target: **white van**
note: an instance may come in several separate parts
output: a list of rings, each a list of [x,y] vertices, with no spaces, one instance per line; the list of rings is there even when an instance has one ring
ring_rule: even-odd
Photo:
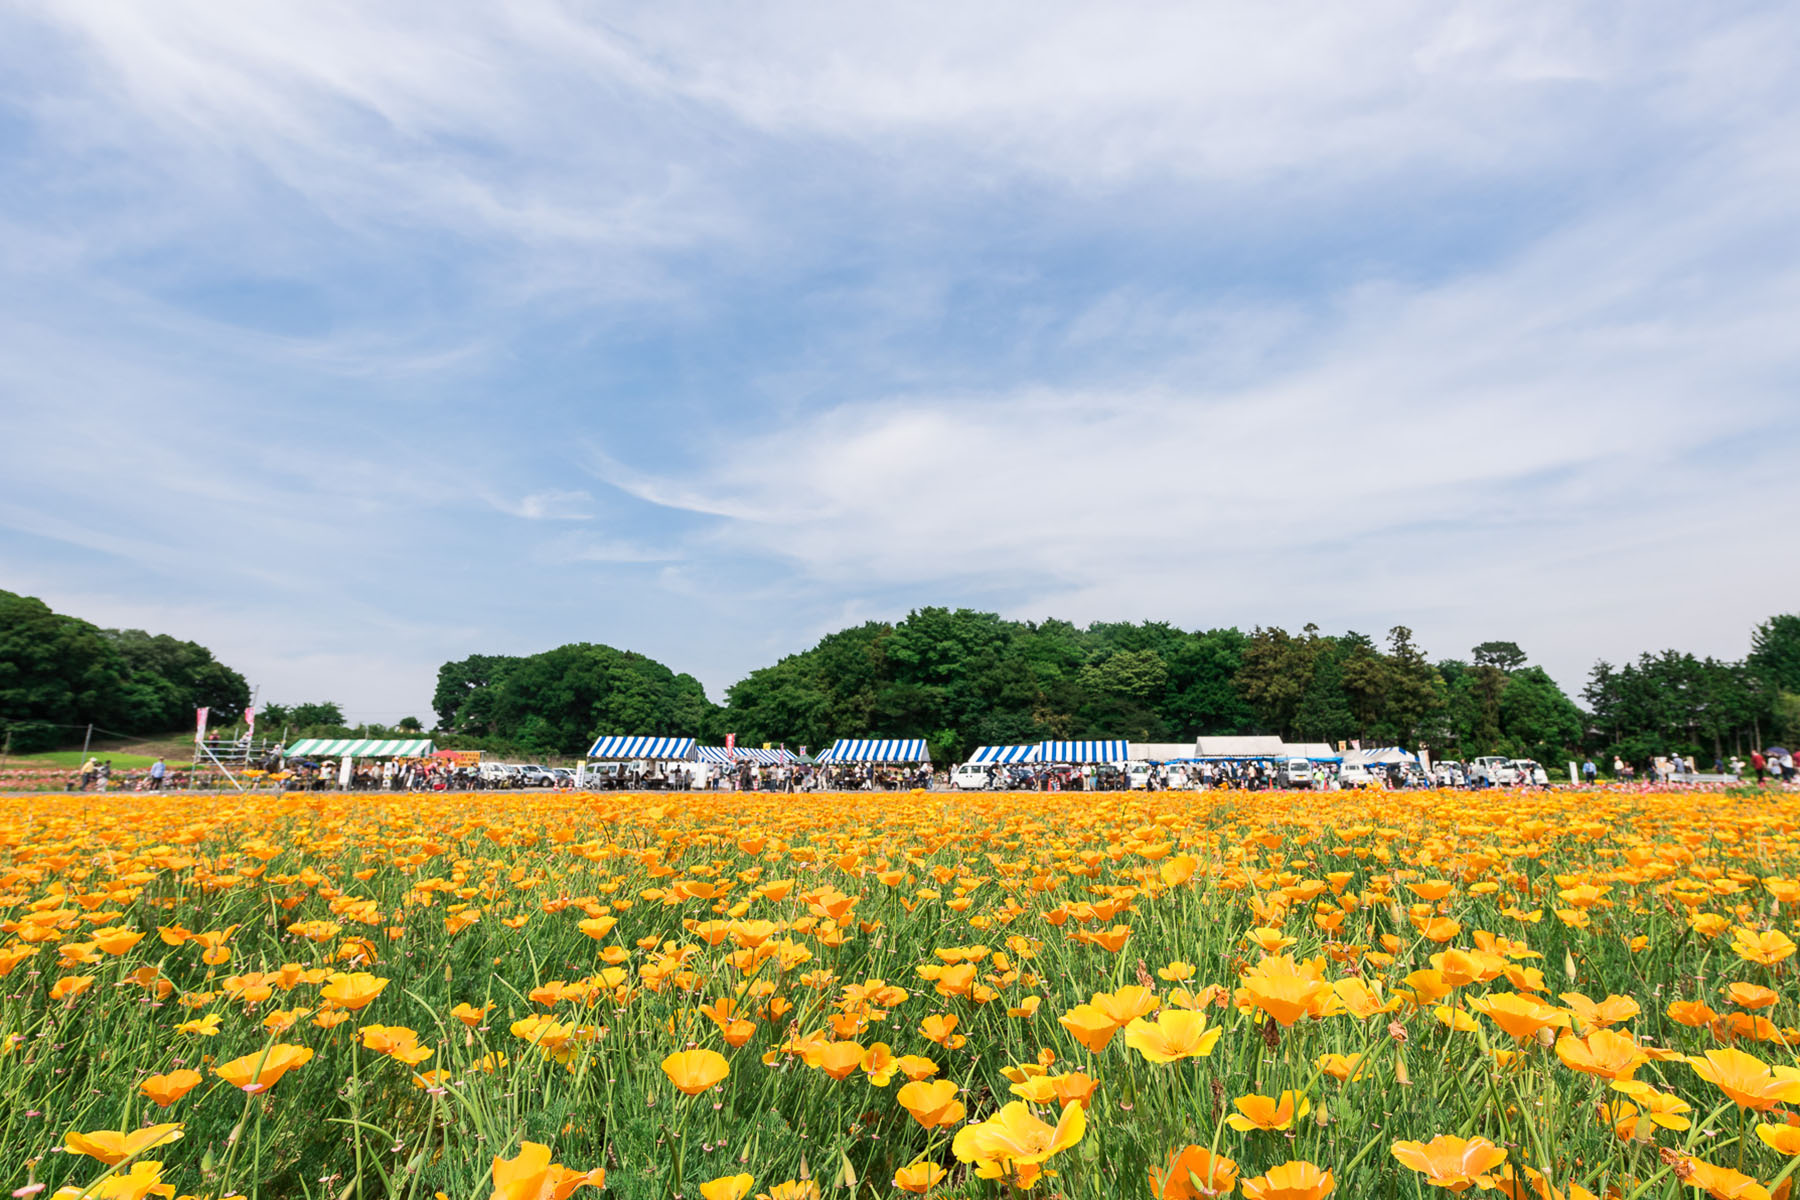
[[[990,786],[991,780],[989,768],[972,763],[964,763],[955,768],[951,776],[952,785],[960,790],[987,790]]]
[[[1517,781],[1518,775],[1517,769],[1511,761],[1501,756],[1481,756],[1470,762],[1468,775],[1471,782],[1486,786],[1511,786]]]
[[[501,786],[515,786],[515,776],[519,769],[515,766],[494,761],[484,761],[477,765],[478,776],[490,787]]]
[[[1283,760],[1280,766],[1278,782],[1281,787],[1289,789],[1311,789],[1313,779],[1313,771],[1311,761],[1305,758],[1294,757]]]
[[[1513,768],[1515,781],[1522,785],[1547,786],[1549,781],[1547,773],[1544,768],[1533,760],[1525,759],[1513,759],[1510,764]]]
[[[1127,776],[1129,788],[1133,790],[1143,790],[1148,788],[1150,780],[1155,770],[1152,764],[1145,762],[1133,762],[1128,765]]]
[[[1375,778],[1366,766],[1359,763],[1349,763],[1342,766],[1339,772],[1338,781],[1341,789],[1358,789],[1374,787]]]

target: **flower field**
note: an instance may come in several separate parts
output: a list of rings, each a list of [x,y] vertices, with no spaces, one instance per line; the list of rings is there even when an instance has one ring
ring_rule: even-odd
[[[707,795],[155,796],[1,798],[0,1183],[15,1196],[508,1197],[731,1197],[987,1196],[1308,1198],[1421,1196],[1478,1189],[1517,1198],[1781,1196],[1800,1149],[1793,908],[1800,903],[1800,821],[1777,796],[1603,792]]]

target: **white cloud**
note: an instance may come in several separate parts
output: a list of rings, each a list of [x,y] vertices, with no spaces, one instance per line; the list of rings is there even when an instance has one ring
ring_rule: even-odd
[[[1408,623],[1438,636],[1440,654],[1524,627],[1538,654],[1571,683],[1595,652],[1619,657],[1654,644],[1694,644],[1737,657],[1749,625],[1800,595],[1800,567],[1789,557],[1724,585],[1718,565],[1757,559],[1769,533],[1745,514],[1800,510],[1800,480],[1787,461],[1756,455],[1770,432],[1791,425],[1800,351],[1782,331],[1800,317],[1800,230],[1784,199],[1796,172],[1754,143],[1716,146],[1698,170],[1541,240],[1496,269],[1427,285],[1369,284],[1343,293],[1286,358],[1245,382],[1213,383],[1238,371],[1185,373],[1209,348],[1177,348],[1106,385],[901,393],[713,447],[702,471],[671,480],[600,468],[607,481],[645,500],[723,519],[729,537],[760,545],[826,588],[908,585],[923,603],[968,589],[1021,593],[1020,612],[1088,619],[1164,616],[1191,622]],[[1080,341],[1120,322],[1110,296],[1070,326]]]
[[[589,492],[580,489],[566,490],[550,489],[529,494],[514,501],[497,498],[490,501],[499,510],[513,516],[531,520],[585,520],[593,516],[593,498]]]
[[[222,654],[289,694],[419,713],[442,659],[592,637],[654,651],[716,683],[834,626],[911,603],[997,603],[1020,615],[1412,626],[1440,654],[1488,635],[1515,636],[1569,678],[1586,656],[1670,643],[1738,655],[1744,628],[1797,594],[1793,561],[1760,552],[1766,517],[1800,508],[1793,471],[1753,451],[1794,422],[1797,174],[1791,124],[1800,28],[1787,7],[1382,0],[1336,11],[1299,3],[649,6],[161,3],[61,6],[0,13],[0,103],[28,132],[0,209],[0,403],[15,456],[0,487],[0,529],[20,539],[19,579],[107,622],[226,630]],[[246,282],[281,288],[318,321],[261,328],[254,305],[191,293]],[[691,516],[658,521],[582,477],[571,455],[613,490]],[[664,411],[662,395],[720,392]]]

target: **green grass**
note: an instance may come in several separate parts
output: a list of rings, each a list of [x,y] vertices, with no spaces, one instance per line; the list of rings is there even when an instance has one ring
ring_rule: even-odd
[[[23,767],[52,767],[78,769],[90,755],[99,762],[111,761],[114,770],[149,768],[156,760],[156,755],[124,753],[110,750],[90,750],[86,756],[80,750],[63,750],[24,755],[12,755],[0,760],[0,766]],[[164,758],[169,769],[185,769],[191,764],[185,759]]]

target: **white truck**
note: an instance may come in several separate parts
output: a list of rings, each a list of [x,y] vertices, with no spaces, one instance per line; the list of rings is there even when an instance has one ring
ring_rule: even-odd
[[[1310,789],[1313,785],[1313,766],[1309,759],[1299,757],[1291,757],[1282,761],[1278,768],[1278,782],[1281,787],[1288,789]]]
[[[1484,756],[1473,759],[1469,765],[1468,777],[1471,782],[1481,786],[1511,786],[1518,781],[1518,772],[1511,760],[1501,756]]]
[[[951,775],[951,784],[959,790],[987,790],[991,785],[991,775],[988,767],[972,763],[965,763],[956,767]]]

